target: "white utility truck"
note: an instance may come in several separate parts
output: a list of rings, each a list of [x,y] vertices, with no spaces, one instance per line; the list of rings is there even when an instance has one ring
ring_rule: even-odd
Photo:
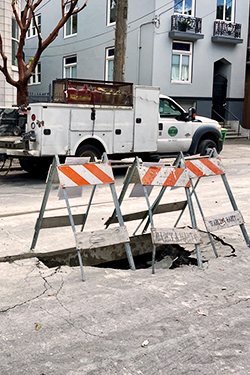
[[[216,148],[219,153],[222,148],[222,137],[219,123],[209,118],[196,117],[193,108],[187,112],[171,98],[160,94],[160,89],[155,87],[137,86],[130,83],[121,83],[74,79],[61,79],[53,81],[53,103],[31,103],[27,109],[27,122],[25,131],[20,137],[0,136],[0,154],[5,158],[18,158],[23,169],[29,172],[39,172],[43,168],[47,169],[52,157],[57,154],[62,158],[68,155],[79,156],[88,156],[99,159],[103,152],[107,153],[110,159],[117,160],[137,155],[144,160],[157,160],[182,151],[186,154],[205,153],[208,148]]]

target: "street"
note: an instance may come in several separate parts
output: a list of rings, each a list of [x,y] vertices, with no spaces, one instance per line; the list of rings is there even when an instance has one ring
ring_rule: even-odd
[[[10,262],[0,261],[0,324],[1,374],[58,375],[129,375],[232,374],[243,375],[250,374],[249,356],[250,352],[249,312],[250,305],[249,276],[250,251],[238,226],[214,232],[218,238],[214,243],[220,257],[215,258],[196,204],[195,209],[198,227],[202,232],[203,243],[201,247],[203,266],[202,270],[194,264],[168,269],[162,261],[157,263],[155,276],[151,272],[151,268],[132,270],[91,267],[84,267],[87,281],[82,283],[79,266],[71,267],[67,265],[49,268],[35,257]],[[0,179],[0,258],[29,253],[35,226],[46,186],[44,179],[32,178],[24,171],[15,171]],[[239,209],[244,217],[246,229],[250,235],[250,140],[227,140],[220,155],[226,171],[226,176]],[[196,190],[205,216],[231,212],[232,208],[220,176],[203,178]],[[113,202],[108,185],[97,189],[86,226],[87,230],[102,229],[106,220],[113,213]],[[44,230],[40,233],[35,251],[43,253],[75,246],[71,227]],[[65,202],[57,198],[58,184],[53,184],[46,210],[48,216],[66,213]],[[139,211],[146,207],[144,198],[131,198],[127,195],[121,208],[123,214]],[[92,187],[86,187],[82,197],[71,200],[74,213],[85,212]],[[184,189],[169,189],[162,199],[164,203],[185,199]],[[177,214],[156,215],[155,225],[173,227]],[[118,195],[122,188],[125,170],[115,172],[115,184]],[[180,226],[190,226],[190,217],[186,211],[180,222]],[[126,225],[131,236],[137,223],[130,222]],[[159,191],[154,188],[149,199],[154,200]],[[193,250],[192,245],[187,245],[188,250]]]

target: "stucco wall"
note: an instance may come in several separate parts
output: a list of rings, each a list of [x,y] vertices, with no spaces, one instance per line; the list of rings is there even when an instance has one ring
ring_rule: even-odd
[[[12,69],[12,45],[11,41],[12,31],[12,17],[13,15],[11,6],[11,2],[7,0],[0,0],[0,32],[2,36],[4,53],[5,53],[8,59],[8,64],[9,72],[14,79],[17,79],[18,75],[17,76],[17,71]],[[12,86],[7,83],[3,74],[0,71],[0,106],[4,106],[9,107],[16,103],[16,89]],[[2,60],[0,56],[0,64],[2,64]]]

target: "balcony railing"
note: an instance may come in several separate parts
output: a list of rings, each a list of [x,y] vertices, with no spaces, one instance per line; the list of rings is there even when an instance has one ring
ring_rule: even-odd
[[[241,24],[216,20],[214,23],[214,31],[213,35],[216,36],[222,36],[236,38],[241,38]]]
[[[179,31],[197,33],[201,33],[202,23],[202,19],[200,18],[175,14],[171,16],[171,31]]]

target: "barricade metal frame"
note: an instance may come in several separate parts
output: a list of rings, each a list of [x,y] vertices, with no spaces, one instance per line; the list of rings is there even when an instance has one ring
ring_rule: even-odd
[[[199,210],[211,243],[214,252],[217,258],[218,255],[211,233],[209,226],[209,218],[205,217],[200,203],[196,191],[196,189],[201,178],[206,177],[217,176],[221,176],[222,180],[230,201],[234,211],[233,215],[235,221],[227,225],[223,218],[221,220],[221,225],[213,230],[216,230],[225,228],[229,226],[239,225],[243,236],[246,243],[249,248],[250,246],[250,240],[244,224],[244,220],[242,215],[238,208],[229,184],[226,175],[224,167],[221,161],[215,148],[210,151],[207,157],[202,156],[188,157],[185,158],[182,152],[181,152],[179,157],[177,163],[180,167],[186,168],[189,172],[191,186],[192,188],[191,192],[191,196],[194,194]],[[183,209],[176,222],[174,227],[176,227],[184,211]],[[209,167],[206,166],[208,160],[212,168],[209,172]],[[204,163],[204,168],[199,168],[198,162],[202,167],[202,163]],[[193,184],[193,179],[197,178],[196,182]],[[230,215],[231,213],[223,215]],[[220,220],[219,218],[214,220]],[[193,168],[191,167],[193,163]]]
[[[158,169],[158,170],[162,168],[163,173],[158,182],[153,182],[155,175],[157,178],[157,172],[154,176],[150,176],[148,181],[142,179],[142,171],[143,167],[140,163],[138,157],[136,157],[126,176],[122,190],[118,199],[120,206],[124,198],[129,185],[132,183],[140,183],[143,189],[143,194],[146,200],[148,210],[135,214],[129,215],[125,215],[127,220],[133,220],[142,219],[139,225],[133,233],[134,235],[147,217],[148,219],[142,232],[144,234],[150,224],[151,228],[151,233],[153,245],[152,254],[152,273],[155,273],[155,265],[156,245],[164,243],[175,243],[173,242],[167,242],[161,241],[158,243],[155,235],[157,230],[154,226],[153,215],[159,213],[166,212],[170,212],[178,210],[184,210],[188,204],[191,221],[193,232],[193,236],[189,233],[185,232],[185,236],[182,236],[183,239],[189,237],[188,241],[195,244],[196,253],[198,266],[202,268],[203,267],[200,249],[200,239],[197,233],[194,235],[197,229],[196,219],[189,189],[190,183],[187,171],[183,168],[178,168],[175,166],[154,167]],[[175,186],[184,187],[186,195],[187,201],[177,202],[163,205],[159,205],[162,198],[167,188]],[[157,197],[151,206],[146,186],[149,186],[154,185],[161,186],[161,189]],[[115,222],[115,211],[105,224],[107,228],[111,223]],[[178,244],[178,237],[181,242],[181,236],[178,236],[178,231],[174,232]],[[167,240],[170,236],[165,232],[163,237]],[[150,163],[148,163],[149,169],[150,167]],[[176,162],[177,165],[179,159]],[[183,178],[182,174],[185,175]]]
[[[37,242],[40,229],[44,228],[48,228],[48,225],[43,226],[44,218],[44,214],[49,195],[55,174],[56,170],[57,170],[68,212],[68,217],[59,217],[59,226],[56,222],[50,227],[71,225],[75,237],[76,247],[83,282],[85,279],[82,260],[80,251],[84,249],[90,249],[95,247],[96,242],[102,233],[106,235],[102,237],[103,246],[120,243],[124,243],[125,249],[130,267],[134,271],[135,267],[129,241],[129,237],[125,226],[116,192],[112,168],[108,161],[106,153],[103,153],[102,163],[89,163],[77,165],[82,169],[81,173],[83,173],[85,167],[87,170],[92,166],[98,166],[98,174],[105,175],[105,179],[101,181],[96,177],[92,183],[85,180],[83,176],[79,176],[78,171],[75,171],[77,164],[60,164],[57,154],[54,158],[49,172],[45,191],[38,219],[35,226],[35,230],[30,250],[31,252],[35,247]],[[115,208],[114,211],[118,219],[119,227],[110,229],[109,230],[105,229],[98,231],[87,232],[81,233],[84,229],[96,188],[96,186],[102,184],[109,184]],[[81,186],[92,185],[93,187],[85,214],[76,215],[72,215],[70,204],[66,188],[73,185]],[[72,167],[74,166],[73,174],[75,179],[72,185],[72,179],[66,176],[72,173]],[[77,232],[75,226],[82,223],[81,232]],[[103,165],[108,173],[108,179],[105,171],[99,170]],[[106,238],[110,238],[107,243],[104,243]],[[89,240],[90,236],[92,239],[92,244]],[[53,218],[55,222],[58,218]]]

